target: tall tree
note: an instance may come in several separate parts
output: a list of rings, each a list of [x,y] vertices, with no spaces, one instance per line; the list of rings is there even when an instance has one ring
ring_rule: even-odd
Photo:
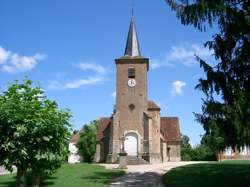
[[[220,139],[221,144],[216,147],[223,150],[226,146],[238,147],[239,148],[250,143],[250,0],[165,0],[176,13],[182,24],[187,25],[192,25],[201,31],[205,31],[206,27],[214,25],[218,27],[218,32],[214,35],[212,40],[205,43],[205,46],[214,51],[214,56],[218,64],[213,66],[197,56],[199,62],[205,73],[205,78],[201,78],[196,88],[205,93],[205,97],[203,101],[202,114],[196,114],[197,119],[203,126],[210,140]]]
[[[92,162],[93,161],[96,150],[96,136],[98,125],[99,122],[97,120],[93,120],[88,124],[84,125],[83,130],[80,135],[80,138],[77,144],[78,149],[81,156],[83,157],[84,161],[88,162]]]
[[[192,147],[190,143],[190,139],[187,135],[181,134],[181,146],[182,148],[186,148],[190,149]]]
[[[192,160],[193,152],[192,147],[190,143],[190,139],[187,135],[181,134],[181,160],[184,161],[188,161]]]
[[[17,186],[26,186],[25,176],[28,169],[32,169],[34,175],[33,186],[39,186],[42,173],[51,172],[58,168],[67,154],[67,150],[68,140],[70,135],[69,131],[70,125],[69,120],[71,116],[68,110],[59,110],[56,102],[48,100],[44,95],[43,90],[39,87],[33,87],[31,80],[25,78],[23,84],[21,84],[17,81],[10,84],[7,90],[0,95],[0,164],[11,170],[13,165],[17,167]]]
[[[213,135],[207,134],[203,136],[201,142],[201,146],[206,147],[210,148],[209,149],[209,152],[213,152],[213,154],[209,154],[212,156],[210,157],[213,157],[219,161],[221,161],[221,154],[223,150],[224,152],[224,150],[226,146],[225,147],[225,142],[223,138],[219,135]]]

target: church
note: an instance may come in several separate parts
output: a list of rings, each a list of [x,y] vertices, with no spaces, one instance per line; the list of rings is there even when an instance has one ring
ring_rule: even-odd
[[[126,151],[128,164],[135,164],[158,163],[170,161],[180,161],[180,130],[178,117],[161,117],[160,114],[161,108],[154,102],[148,99],[148,82],[149,60],[141,55],[135,24],[134,17],[132,16],[130,24],[124,56],[115,59],[116,67],[116,102],[113,114],[109,117],[104,117],[99,120],[99,126],[97,134],[97,142],[95,160],[96,162],[117,163],[119,158],[119,154],[123,148]]]

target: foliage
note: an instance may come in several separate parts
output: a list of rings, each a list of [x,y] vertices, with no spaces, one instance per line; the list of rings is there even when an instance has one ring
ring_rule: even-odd
[[[221,159],[220,154],[222,153],[219,151],[224,150],[225,146],[226,147],[224,143],[224,139],[218,135],[216,136],[212,135],[214,136],[208,135],[210,134],[205,134],[202,138],[201,143],[204,145],[206,145],[216,158],[216,160],[220,161]]]
[[[222,187],[220,186],[233,187],[237,186],[244,187],[249,186],[250,180],[249,176],[250,174],[249,165],[250,167],[250,161],[228,161],[226,162],[214,163],[194,164],[180,167],[173,169],[167,173],[163,177],[163,184],[168,187]]]
[[[198,145],[195,147],[193,149],[189,142],[190,140],[188,136],[182,134],[181,137],[181,157],[182,161],[207,161],[216,160],[216,155],[212,149],[207,145],[205,141],[202,140],[200,145]]]
[[[8,89],[0,95],[0,165],[4,166],[11,171],[14,164],[17,168],[17,186],[25,186],[25,179],[24,177],[28,169],[33,169],[34,185],[39,185],[40,179],[42,174],[52,172],[59,167],[67,154],[68,139],[70,134],[69,131],[70,125],[69,120],[71,116],[68,110],[59,110],[56,102],[46,99],[43,90],[39,87],[32,87],[32,81],[25,77],[23,84],[21,84],[16,81],[14,83],[10,83]]]
[[[46,176],[42,182],[42,186],[51,187],[75,187],[79,186],[88,187],[102,187],[106,185],[116,178],[121,176],[125,174],[125,172],[120,170],[109,170],[105,169],[105,167],[97,165],[83,164],[63,164],[61,168],[58,169],[55,173],[50,176]],[[10,175],[6,175],[0,176],[0,186],[3,187],[15,187],[15,176],[16,175],[12,174]],[[32,182],[32,174],[28,173],[27,179],[28,183],[27,181],[28,186],[31,186]]]
[[[77,146],[80,154],[86,162],[91,162],[93,161],[96,150],[96,135],[99,121],[95,120],[93,121],[92,121],[88,124],[85,125],[81,134],[80,133],[80,138],[78,142],[77,141]]]
[[[193,149],[192,160],[195,161],[215,161],[216,159],[216,155],[212,149],[208,146],[204,144],[201,144],[197,146]]]
[[[176,13],[182,24],[187,25],[192,25],[202,31],[206,30],[206,26],[218,25],[218,32],[213,36],[213,40],[206,42],[204,45],[214,52],[214,56],[218,63],[213,66],[198,57],[197,58],[205,73],[205,78],[201,78],[196,88],[205,93],[205,99],[203,100],[202,113],[196,115],[197,120],[202,124],[206,132],[205,136],[208,138],[211,144],[215,143],[213,148],[218,152],[228,146],[237,147],[239,148],[250,144],[250,33],[250,11],[249,0],[165,0]]]
[[[191,148],[192,147],[190,143],[189,144],[190,140],[190,139],[187,135],[181,134],[181,148]]]
[[[192,154],[193,151],[191,146],[189,142],[190,142],[190,140],[188,136],[186,135],[181,134],[181,160],[184,161],[188,161],[192,160],[192,155],[193,153]]]
[[[184,161],[189,161],[193,160],[193,153],[194,153],[192,148],[187,148],[189,149],[185,148],[182,148],[181,151],[181,160]]]

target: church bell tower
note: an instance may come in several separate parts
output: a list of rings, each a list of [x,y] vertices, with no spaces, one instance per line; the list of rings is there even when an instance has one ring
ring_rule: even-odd
[[[144,130],[144,115],[147,110],[148,101],[147,90],[147,73],[149,69],[149,59],[141,56],[138,38],[135,25],[134,17],[132,16],[130,24],[124,56],[120,57],[115,60],[116,66],[116,110],[113,117],[112,134],[112,138],[110,146],[113,156],[119,153],[122,145],[121,138],[125,136],[125,150],[129,155],[134,156],[138,156],[143,154]]]

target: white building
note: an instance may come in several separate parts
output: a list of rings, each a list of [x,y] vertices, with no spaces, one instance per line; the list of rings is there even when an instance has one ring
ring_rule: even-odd
[[[222,156],[222,159],[226,160],[230,159],[241,160],[250,160],[250,148],[247,146],[245,146],[240,149],[241,150],[235,149],[230,148],[232,147],[225,148],[227,149],[223,152]]]
[[[79,163],[83,160],[81,156],[78,153],[78,147],[77,149],[76,145],[80,137],[80,132],[77,132],[73,134],[70,140],[69,147],[69,153],[70,151],[68,158],[68,163],[72,164]]]

